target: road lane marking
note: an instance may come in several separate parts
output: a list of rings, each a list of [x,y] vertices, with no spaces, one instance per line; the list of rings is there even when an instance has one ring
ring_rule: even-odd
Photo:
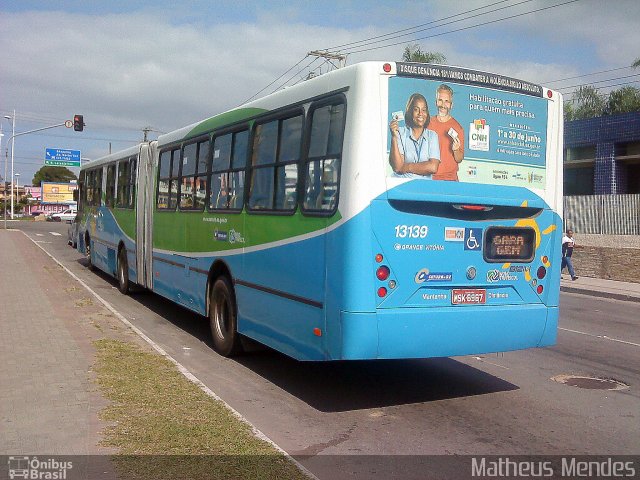
[[[630,342],[614,338],[604,335],[598,335],[580,331],[563,328],[559,327],[559,330],[563,330],[569,332],[588,336],[612,341],[629,345],[640,347],[639,343]]]
[[[57,232],[48,232],[52,235],[56,236],[60,236],[63,235]]]
[[[36,232],[36,236],[43,237],[44,235],[45,234],[37,233]]]

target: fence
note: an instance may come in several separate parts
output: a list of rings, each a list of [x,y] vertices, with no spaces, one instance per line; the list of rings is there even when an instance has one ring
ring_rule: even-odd
[[[572,229],[575,233],[586,234],[623,235],[640,235],[640,194],[621,194],[619,195],[600,195],[564,196],[564,219],[565,229]]]

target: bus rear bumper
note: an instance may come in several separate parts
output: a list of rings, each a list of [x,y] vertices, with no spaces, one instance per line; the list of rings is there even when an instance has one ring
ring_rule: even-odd
[[[502,306],[423,308],[411,308],[389,311],[380,310],[374,313],[342,312],[342,350],[339,356],[343,360],[445,357],[506,351],[553,345],[556,341],[559,307],[547,307],[543,305]]]

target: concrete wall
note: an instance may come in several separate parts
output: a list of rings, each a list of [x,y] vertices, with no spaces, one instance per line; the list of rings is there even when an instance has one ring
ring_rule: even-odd
[[[600,235],[582,235],[575,233],[576,245],[580,245],[584,248],[575,248],[572,257],[577,276],[592,277],[636,283],[640,283],[640,236],[635,236],[618,235],[614,236]]]

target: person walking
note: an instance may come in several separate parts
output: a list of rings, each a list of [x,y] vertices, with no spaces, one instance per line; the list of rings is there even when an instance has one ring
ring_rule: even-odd
[[[575,241],[573,238],[573,231],[569,229],[563,237],[562,240],[562,252],[561,273],[566,266],[573,282],[579,277],[576,276],[574,268],[572,262],[572,256],[575,245]]]

